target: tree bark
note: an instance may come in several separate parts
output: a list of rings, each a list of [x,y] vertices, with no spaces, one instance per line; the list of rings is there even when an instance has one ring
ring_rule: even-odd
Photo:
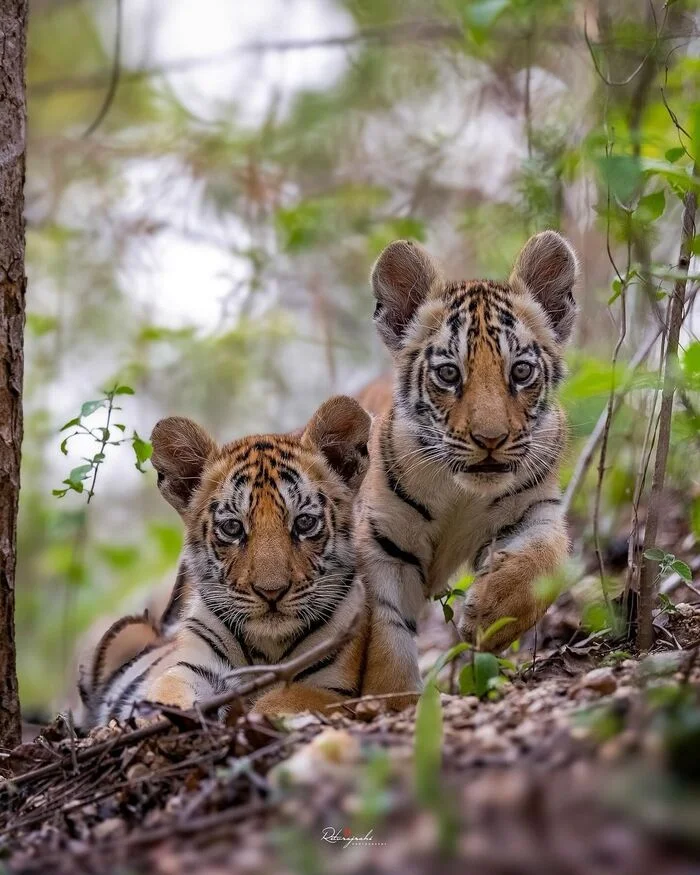
[[[26,49],[27,0],[1,0],[0,5],[0,746],[7,748],[20,743],[21,735],[14,628],[14,597],[17,517],[20,481],[20,458],[23,427],[22,407],[23,351],[26,281],[24,269],[25,241],[23,212],[26,138],[26,110],[24,74]]]

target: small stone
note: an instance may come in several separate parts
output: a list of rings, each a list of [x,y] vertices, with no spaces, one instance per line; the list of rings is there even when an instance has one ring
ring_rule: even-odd
[[[96,825],[93,830],[93,836],[97,839],[105,839],[116,835],[125,832],[125,825],[123,820],[119,818],[110,818]]]
[[[590,670],[581,680],[578,685],[578,689],[585,689],[592,690],[601,695],[608,695],[613,693],[617,687],[617,682],[612,669],[607,667]]]
[[[151,770],[143,763],[136,763],[127,769],[126,776],[129,781],[135,782],[145,778],[151,774]]]

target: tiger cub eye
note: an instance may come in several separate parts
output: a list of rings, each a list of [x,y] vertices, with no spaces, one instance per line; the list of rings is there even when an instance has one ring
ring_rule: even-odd
[[[514,364],[511,371],[512,379],[517,383],[525,383],[530,379],[534,371],[534,366],[529,362],[522,361]]]
[[[442,382],[448,385],[455,385],[461,380],[461,375],[458,367],[452,364],[443,364],[436,369],[436,374]]]

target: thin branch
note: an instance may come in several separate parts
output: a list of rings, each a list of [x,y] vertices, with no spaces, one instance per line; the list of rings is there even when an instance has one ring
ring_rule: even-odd
[[[586,10],[584,7],[584,38],[596,72],[606,86],[613,87],[623,87],[631,83],[642,70],[656,49],[666,24],[668,16],[669,3],[664,3],[664,15],[660,28],[656,19],[656,15],[652,0],[648,0],[656,26],[656,32],[652,45],[634,70],[628,76],[621,80],[617,81],[611,79],[606,76],[601,69],[588,33],[587,18]]]
[[[214,711],[237,700],[242,700],[281,681],[289,682],[301,671],[325,656],[337,652],[354,637],[359,616],[358,612],[348,627],[294,659],[267,667],[266,671],[238,688],[197,703],[197,707],[188,712],[179,712],[174,709],[167,709],[174,714],[178,713],[192,720],[198,720],[200,715]],[[161,718],[139,729],[124,733],[113,739],[93,745],[76,753],[75,760],[79,763],[87,762],[97,757],[117,751],[132,744],[167,732],[174,724],[170,719]],[[11,794],[15,788],[35,781],[61,773],[64,769],[73,765],[73,759],[69,755],[56,762],[43,766],[12,779],[0,780],[0,796],[3,791]]]
[[[661,386],[663,374],[664,345],[662,340],[662,346],[660,354],[657,382],[651,395],[651,405],[648,416],[643,443],[640,455],[638,472],[632,502],[632,523],[628,545],[628,561],[625,588],[626,595],[638,588],[638,578],[640,570],[639,555],[639,507],[645,487],[649,466],[656,441],[659,419],[656,413],[656,405],[658,393]]]
[[[395,45],[454,40],[461,40],[465,37],[462,28],[455,23],[427,20],[411,20],[397,22],[389,25],[365,28],[353,33],[317,38],[246,43],[224,51],[203,56],[187,57],[157,66],[146,66],[136,69],[120,71],[120,82],[139,81],[148,77],[188,71],[194,69],[226,63],[240,56],[273,52],[280,53],[319,49],[345,48],[357,44],[373,42],[383,45]],[[57,91],[70,90],[90,90],[101,87],[110,81],[113,74],[98,70],[81,76],[47,79],[28,86],[32,96],[50,95]]]
[[[685,193],[678,267],[679,276],[674,285],[674,291],[668,306],[668,334],[664,368],[664,380],[659,418],[659,434],[645,529],[644,552],[655,546],[661,510],[661,501],[670,442],[673,402],[676,389],[679,339],[683,316],[688,271],[691,258],[692,241],[695,234],[695,220],[697,205],[697,196],[694,190]],[[652,609],[654,584],[659,574],[658,562],[644,556],[640,578],[637,646],[642,650],[647,650],[653,642]],[[692,172],[695,177],[700,170],[697,161]]]
[[[83,139],[89,138],[100,125],[108,113],[114,100],[119,82],[121,66],[121,54],[123,7],[123,0],[115,0],[116,4],[116,24],[113,60],[108,89],[101,107],[96,117],[83,134]]]
[[[601,414],[583,449],[580,454],[563,498],[563,503],[565,514],[569,511],[572,503],[582,484],[604,433],[609,414],[609,408],[606,408]],[[662,333],[663,329],[659,328],[653,331],[641,345],[638,350],[628,364],[626,377],[617,388],[612,405],[611,418],[616,415],[633,381],[636,370],[641,366],[651,352]]]

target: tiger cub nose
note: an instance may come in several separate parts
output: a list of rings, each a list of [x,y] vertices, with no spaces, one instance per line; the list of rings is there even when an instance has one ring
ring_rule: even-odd
[[[252,590],[263,600],[267,602],[270,606],[274,606],[287,594],[291,587],[291,581],[285,585],[279,586],[266,587],[251,585]]]
[[[506,441],[508,437],[508,432],[496,433],[476,432],[470,432],[470,436],[474,443],[481,448],[489,450],[495,450],[502,446]]]

